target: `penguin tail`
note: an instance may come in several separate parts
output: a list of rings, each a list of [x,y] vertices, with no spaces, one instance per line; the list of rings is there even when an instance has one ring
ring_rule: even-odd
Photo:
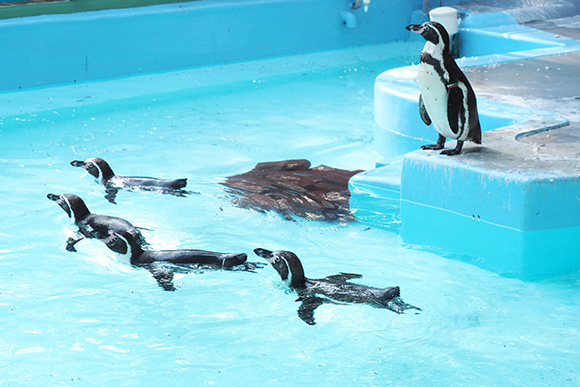
[[[479,133],[476,137],[472,138],[472,142],[474,142],[476,144],[480,145],[482,143],[481,138],[481,133]]]
[[[394,286],[396,287],[391,287],[383,289],[381,289],[379,296],[379,298],[385,301],[391,300],[395,298],[400,297],[400,290],[399,286]]]
[[[244,253],[235,253],[233,254],[229,254],[225,255],[222,259],[222,267],[227,268],[231,268],[235,266],[241,265],[245,263],[247,259],[247,255]]]
[[[176,179],[173,183],[171,187],[173,189],[180,189],[185,187],[187,183],[187,178],[182,178],[184,179]]]
[[[482,136],[481,129],[479,121],[478,121],[476,126],[471,130],[470,136],[470,140],[476,144],[481,144],[482,140]]]

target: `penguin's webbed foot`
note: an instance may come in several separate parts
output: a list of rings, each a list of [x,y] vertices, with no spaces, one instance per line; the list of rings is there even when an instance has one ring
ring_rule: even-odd
[[[446,138],[440,134],[439,133],[437,142],[436,144],[426,145],[421,146],[421,149],[426,150],[439,150],[444,148],[444,143],[445,145]]]
[[[148,269],[161,288],[166,291],[176,291],[177,289],[173,282],[174,273],[172,269],[167,267],[153,265],[148,267]]]
[[[265,267],[266,265],[265,263],[259,262],[244,262],[243,264],[235,266],[229,269],[229,270],[236,271],[245,271],[255,273],[257,273],[257,269],[261,269]]]
[[[113,204],[117,204],[115,201],[118,190],[114,188],[106,188],[105,191],[106,193],[104,197],[111,203]]]
[[[456,155],[460,154],[462,150],[463,142],[464,141],[457,141],[457,145],[454,149],[450,149],[442,151],[440,154],[449,156]]]
[[[396,298],[390,300],[385,304],[387,309],[388,309],[396,313],[401,314],[405,312],[405,310],[412,309],[419,311],[422,311],[422,309],[413,305],[405,303],[400,297],[396,297]]]
[[[302,301],[302,303],[298,309],[298,315],[306,324],[311,325],[316,325],[314,317],[314,312],[316,308],[324,303],[323,299],[316,297],[308,297],[304,298],[300,297],[297,301]]]
[[[461,153],[461,151],[457,151],[456,149],[446,149],[448,150],[444,150],[439,154],[450,156],[457,155]]]
[[[77,243],[82,239],[83,239],[82,237],[77,239],[71,237],[67,240],[66,249],[67,251],[72,252],[77,252],[76,248],[73,246]]]
[[[444,146],[442,144],[436,143],[438,144],[425,145],[421,146],[421,149],[424,150],[438,150],[443,149]]]

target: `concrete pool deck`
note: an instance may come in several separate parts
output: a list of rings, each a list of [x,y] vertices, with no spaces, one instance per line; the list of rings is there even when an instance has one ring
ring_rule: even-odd
[[[390,146],[400,141],[401,156],[385,160],[383,166],[353,177],[350,187],[355,197],[351,204],[361,221],[381,226],[400,227],[401,237],[406,244],[435,249],[503,275],[524,279],[535,279],[561,275],[580,269],[580,135],[580,52],[575,48],[560,54],[529,58],[516,54],[526,59],[495,62],[463,68],[476,92],[484,132],[481,146],[466,143],[463,154],[455,157],[442,156],[437,152],[417,150],[420,144],[429,143],[435,139],[435,132],[420,121],[416,102],[418,91],[415,82],[416,67],[395,69],[393,73],[378,77],[375,92],[375,120],[380,128],[384,114],[392,114],[376,109],[389,104],[401,109],[403,118],[394,119],[394,125],[413,126],[407,131],[398,132],[377,130],[379,146],[381,141]],[[559,24],[542,23],[543,33],[551,34],[550,28],[557,28],[554,39],[566,39],[571,48],[576,43],[580,26],[563,28]],[[413,102],[416,117],[408,119],[409,114],[406,98]]]
[[[576,80],[580,80],[580,52],[570,53],[476,67],[466,68],[464,70],[479,98],[496,101],[529,108],[545,110],[559,114],[572,122],[580,122],[580,86]]]

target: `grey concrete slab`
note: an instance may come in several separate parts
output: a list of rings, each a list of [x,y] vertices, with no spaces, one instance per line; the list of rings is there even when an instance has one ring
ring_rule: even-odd
[[[550,111],[562,115],[570,121],[580,122],[580,52],[568,54],[536,58],[519,61],[502,63],[463,69],[472,84],[478,97],[488,99],[519,106]]]

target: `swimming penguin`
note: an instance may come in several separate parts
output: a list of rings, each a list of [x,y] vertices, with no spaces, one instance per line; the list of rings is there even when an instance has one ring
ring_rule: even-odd
[[[443,148],[447,138],[456,139],[457,143],[455,149],[440,152],[448,156],[460,154],[463,146],[464,141],[468,140],[481,145],[481,130],[479,121],[475,94],[467,78],[458,66],[450,53],[449,47],[450,43],[448,33],[440,23],[428,21],[421,25],[409,24],[406,29],[420,34],[427,41],[421,53],[417,79],[420,88],[419,109],[422,120],[428,125],[432,123],[439,136],[436,144],[422,146],[421,148],[427,150],[438,150]]]
[[[79,228],[79,232],[76,234],[77,238],[69,238],[65,249],[72,252],[76,251],[74,245],[85,237],[88,238],[95,238],[103,241],[109,238],[109,231],[123,231],[132,235],[139,245],[143,246],[147,245],[145,239],[141,234],[139,230],[126,220],[116,217],[103,215],[91,214],[83,200],[75,194],[67,194],[57,195],[50,193],[46,196],[51,200],[54,201],[63,209]]]
[[[239,271],[252,271],[260,266],[246,262],[247,258],[246,253],[220,253],[201,250],[143,250],[131,234],[125,231],[111,231],[109,237],[105,242],[108,248],[115,252],[121,260],[128,264],[146,268],[151,272],[158,283],[165,290],[174,291],[176,287],[172,284],[173,274],[176,270],[175,266],[190,269],[223,269]],[[173,265],[173,268],[166,265]]]
[[[255,254],[268,260],[286,284],[298,293],[299,297],[298,301],[303,301],[298,310],[299,317],[309,325],[315,325],[314,312],[317,307],[326,302],[333,303],[362,303],[371,305],[375,307],[388,309],[397,313],[402,313],[407,309],[420,309],[411,305],[404,303],[400,297],[400,290],[398,286],[379,289],[346,282],[351,279],[362,278],[361,274],[341,273],[320,279],[310,279],[305,277],[304,270],[299,258],[293,253],[289,251],[271,251],[258,248],[254,250]]]
[[[181,190],[187,185],[187,178],[166,180],[148,177],[137,177],[119,176],[115,175],[108,163],[104,160],[100,158],[90,158],[84,161],[76,160],[71,161],[71,166],[80,167],[86,170],[100,182],[107,190],[106,198],[112,203],[114,203],[115,197],[119,189],[134,189],[153,190],[171,194],[178,196],[183,196],[188,192]]]

